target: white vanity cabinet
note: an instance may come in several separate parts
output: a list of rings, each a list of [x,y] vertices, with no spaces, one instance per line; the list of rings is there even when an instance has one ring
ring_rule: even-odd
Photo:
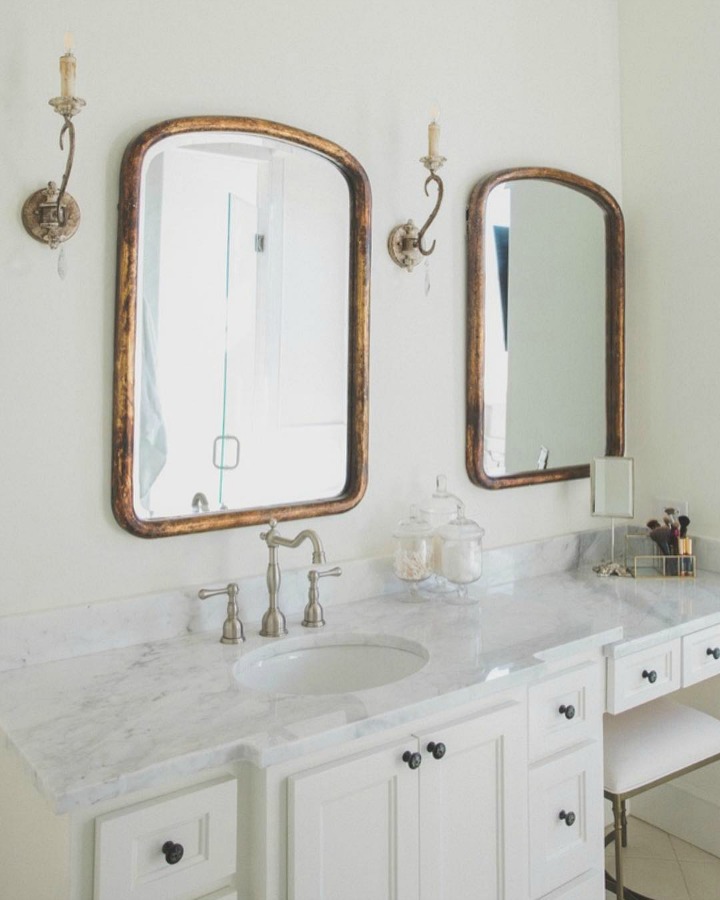
[[[293,900],[479,900],[490,898],[509,900],[526,897],[526,744],[523,722],[526,711],[522,700],[506,700],[468,717],[420,729],[393,744],[293,774],[288,780],[288,899]]]
[[[604,896],[602,795],[603,789],[602,717],[603,711],[602,668],[598,661],[582,661],[547,677],[529,687],[529,787],[530,895],[532,899],[600,900]]]

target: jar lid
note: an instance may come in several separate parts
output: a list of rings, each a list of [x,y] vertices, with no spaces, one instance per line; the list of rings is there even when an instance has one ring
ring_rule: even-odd
[[[447,480],[445,475],[436,475],[436,485],[435,490],[421,508],[421,514],[434,525],[444,524],[456,513],[457,505],[463,502],[460,497],[447,490]]]
[[[410,514],[408,518],[400,521],[393,533],[394,538],[429,537],[433,531],[432,526],[422,515],[416,506],[410,506]]]
[[[458,503],[456,507],[456,514],[450,521],[438,529],[437,533],[444,540],[462,540],[481,539],[485,533],[484,529],[479,526],[478,523],[465,517],[465,511],[462,503]]]

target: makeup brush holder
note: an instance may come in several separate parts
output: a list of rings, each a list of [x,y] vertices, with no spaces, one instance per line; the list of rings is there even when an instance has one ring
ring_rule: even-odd
[[[692,538],[678,538],[678,554],[664,554],[660,552],[656,544],[646,534],[627,534],[625,540],[625,559],[627,567],[635,578],[695,577],[697,572],[697,559],[692,553]]]

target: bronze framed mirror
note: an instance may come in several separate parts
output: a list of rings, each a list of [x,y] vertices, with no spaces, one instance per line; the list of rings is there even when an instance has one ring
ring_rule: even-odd
[[[112,504],[118,524],[140,537],[159,537],[345,512],[361,501],[367,481],[370,227],[371,199],[368,178],[356,158],[335,143],[289,126],[253,118],[208,116],[170,120],[151,127],[130,143],[121,162],[114,377]]]
[[[478,182],[471,194],[468,212],[468,265],[466,459],[467,472],[474,484],[493,489],[589,477],[592,457],[622,456],[624,449],[624,223],[620,206],[608,191],[583,177],[557,169],[530,167],[499,171]]]

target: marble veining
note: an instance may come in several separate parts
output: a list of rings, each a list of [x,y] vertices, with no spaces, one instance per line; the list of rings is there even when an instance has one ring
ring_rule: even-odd
[[[0,671],[129,646],[144,642],[166,640],[220,628],[225,615],[226,601],[222,596],[199,602],[196,591],[204,584],[138,596],[30,614],[3,617],[0,632]],[[605,555],[609,547],[609,532],[603,530],[563,536],[485,551],[483,584],[500,584],[514,579],[573,569],[585,561],[594,562]],[[356,600],[360,597],[396,593],[399,584],[392,571],[390,558],[341,561],[343,577],[322,584],[323,601],[335,606]],[[226,580],[238,582],[240,615],[243,621],[252,622],[260,619],[267,606],[267,592],[264,572],[259,575],[232,576]],[[288,614],[300,613],[307,599],[307,566],[292,570],[283,559],[282,609]],[[339,563],[328,556],[328,566]]]
[[[0,725],[5,741],[19,753],[40,789],[59,813],[152,786],[160,790],[173,778],[242,759],[264,766],[408,722],[537,678],[552,656],[603,645],[614,656],[720,621],[720,576],[702,571],[696,579],[639,580],[596,577],[586,568],[496,584],[482,581],[473,587],[480,604],[475,607],[454,607],[435,599],[423,604],[406,604],[402,591],[326,607],[326,634],[400,635],[425,647],[430,657],[423,669],[397,683],[347,694],[311,696],[272,695],[241,687],[232,674],[237,659],[267,644],[249,624],[249,641],[238,647],[220,645],[217,629],[6,671],[0,675]],[[290,638],[304,636],[299,611],[289,616]]]

